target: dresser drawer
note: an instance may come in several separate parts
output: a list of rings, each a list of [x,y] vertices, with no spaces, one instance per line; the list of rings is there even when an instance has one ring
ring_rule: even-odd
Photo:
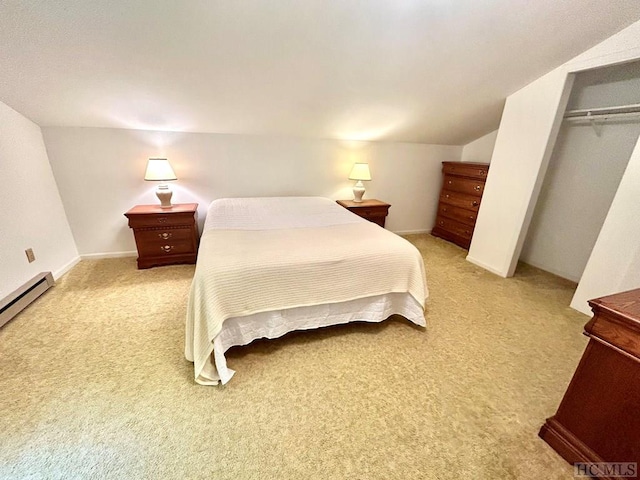
[[[473,210],[469,210],[444,203],[440,203],[438,210],[438,215],[472,226],[474,226],[477,218],[477,212]]]
[[[186,213],[174,213],[162,214],[162,213],[142,215],[128,215],[130,228],[148,227],[177,226],[193,225],[195,222],[194,213],[184,212]]]
[[[474,178],[484,181],[486,178],[488,173],[489,165],[485,164],[468,163],[450,162],[444,162],[443,167],[443,174],[450,174]]]
[[[477,212],[479,208],[481,198],[457,192],[447,190],[443,190],[440,197],[440,202],[465,209],[468,209]]]
[[[444,230],[451,233],[456,235],[465,239],[471,239],[473,232],[474,226],[470,226],[454,220],[438,215],[436,219],[436,227],[440,230]]]
[[[443,188],[451,191],[458,192],[470,195],[481,196],[484,189],[484,182],[462,177],[457,177],[449,175],[444,175]]]

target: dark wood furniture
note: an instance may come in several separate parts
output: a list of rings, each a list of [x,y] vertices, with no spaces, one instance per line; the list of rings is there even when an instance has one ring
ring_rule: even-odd
[[[383,227],[385,226],[385,220],[391,205],[375,199],[371,199],[369,200],[364,200],[361,202],[355,202],[351,200],[339,200],[336,202],[345,208],[361,217],[366,219]]]
[[[469,249],[485,184],[488,173],[489,165],[484,163],[443,162],[443,180],[435,225],[432,230],[432,235],[448,240],[464,248]]]
[[[589,301],[595,316],[585,325],[585,333],[590,339],[586,349],[556,414],[547,420],[540,430],[539,436],[569,463],[584,462],[637,462],[640,468],[640,289],[599,298]],[[638,478],[638,470],[630,478]],[[604,475],[599,478],[611,478]]]
[[[158,205],[137,205],[124,214],[129,220],[129,226],[133,229],[138,252],[137,264],[139,269],[149,268],[155,266],[185,263],[196,263],[199,238],[197,223],[197,203],[189,204],[177,204],[169,208],[162,208]]]

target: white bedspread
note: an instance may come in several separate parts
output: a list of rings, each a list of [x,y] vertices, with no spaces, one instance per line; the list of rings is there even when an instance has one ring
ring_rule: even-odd
[[[391,294],[409,294],[423,310],[427,293],[423,261],[417,249],[404,239],[356,216],[327,199],[311,197],[298,198],[223,199],[212,202],[206,222],[189,299],[186,328],[185,356],[194,363],[196,382],[204,384],[217,383],[216,371],[211,353],[226,320],[246,317],[266,312],[298,309],[311,306],[344,303]],[[389,313],[406,313],[391,308]],[[416,323],[425,324],[423,316]]]

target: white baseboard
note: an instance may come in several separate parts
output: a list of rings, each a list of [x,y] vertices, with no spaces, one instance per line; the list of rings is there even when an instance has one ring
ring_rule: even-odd
[[[508,278],[506,274],[476,259],[475,259],[469,255],[467,255],[466,260],[473,264],[474,264],[492,273],[504,278]]]
[[[399,235],[421,234],[427,234],[431,233],[431,232],[430,228],[429,230],[412,230],[398,231],[394,231],[392,232],[396,234]]]
[[[112,252],[102,253],[84,254],[79,257],[83,260],[91,260],[102,259],[115,258],[134,257],[138,255],[138,251],[127,251],[123,252]]]
[[[73,268],[74,266],[80,262],[81,258],[82,257],[78,256],[73,259],[65,265],[59,269],[53,272],[54,281],[55,280],[57,280]]]

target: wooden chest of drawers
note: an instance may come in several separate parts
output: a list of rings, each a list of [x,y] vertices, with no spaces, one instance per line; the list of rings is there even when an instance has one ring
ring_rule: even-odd
[[[383,227],[385,226],[385,220],[391,205],[375,199],[371,199],[369,200],[364,200],[361,202],[355,202],[351,200],[338,200],[337,203],[357,215]]]
[[[432,234],[452,242],[466,249],[469,248],[488,172],[489,165],[484,163],[443,162],[443,183],[441,191],[435,225],[432,230]]]
[[[610,465],[608,475],[604,466],[601,470],[595,467],[589,470],[592,476],[600,478],[619,478],[618,475],[636,479],[640,478],[638,467],[640,459],[640,365],[640,289],[615,294],[588,301],[595,315],[585,326],[585,333],[589,338],[589,342],[555,415],[547,420],[538,434],[569,463],[635,462],[632,472],[628,465],[616,474]]]
[[[129,227],[133,228],[138,254],[138,268],[143,269],[163,265],[196,262],[199,237],[197,223],[197,204],[177,204],[165,210],[158,205],[137,205],[124,214],[129,220]]]

